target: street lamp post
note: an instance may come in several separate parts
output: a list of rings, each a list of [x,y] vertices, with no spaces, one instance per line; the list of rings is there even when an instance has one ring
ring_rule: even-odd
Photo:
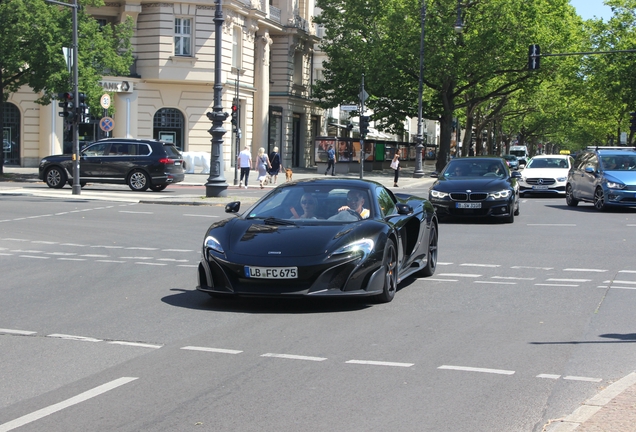
[[[416,164],[413,176],[415,178],[420,178],[424,176],[422,165],[423,140],[422,121],[423,76],[424,68],[424,46],[425,30],[426,8],[426,0],[422,0],[421,17],[421,28],[420,51],[420,61],[418,98],[418,118],[416,144]]]
[[[224,20],[222,8],[222,0],[216,0],[215,21],[215,70],[214,93],[214,102],[213,111],[206,114],[209,120],[212,121],[212,128],[208,131],[212,136],[211,145],[210,174],[205,185],[206,191],[206,197],[223,197],[227,196],[227,190],[228,186],[224,178],[223,161],[222,155],[223,137],[226,131],[223,126],[224,121],[228,118],[228,114],[223,112],[222,101],[222,92],[223,86],[221,81],[222,65],[222,27]]]

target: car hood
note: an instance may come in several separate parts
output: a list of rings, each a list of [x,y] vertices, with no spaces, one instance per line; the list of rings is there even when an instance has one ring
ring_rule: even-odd
[[[605,178],[610,181],[614,181],[622,183],[626,185],[636,185],[636,171],[605,171]]]
[[[255,257],[306,257],[323,255],[348,242],[364,237],[364,232],[369,233],[368,228],[364,228],[368,221],[361,221],[343,225],[320,222],[313,224],[302,223],[289,225],[272,223],[266,223],[260,219],[246,219],[236,218],[228,221],[221,227],[213,225],[208,233],[219,240],[228,254]]]
[[[567,178],[569,169],[565,168],[525,168],[521,173],[523,178]]]
[[[502,179],[491,177],[451,177],[447,178],[441,178],[433,184],[432,188],[436,190],[445,192],[470,190],[475,191],[491,191],[507,189],[511,187],[507,179]]]

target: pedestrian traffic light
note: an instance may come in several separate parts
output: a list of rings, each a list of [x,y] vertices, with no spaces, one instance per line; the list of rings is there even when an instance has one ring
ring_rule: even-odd
[[[361,136],[365,136],[368,134],[369,130],[368,131],[369,126],[370,118],[369,116],[360,116],[360,134]]]
[[[540,67],[540,46],[537,44],[533,44],[529,46],[528,63],[528,69],[532,71],[533,70],[538,70]]]
[[[238,126],[238,105],[235,100],[231,108],[231,123],[233,127],[235,131]]]
[[[631,112],[630,115],[631,115],[630,126],[630,131],[632,132],[636,132],[636,112]]]
[[[58,93],[57,97],[60,102],[58,104],[59,107],[63,108],[63,111],[58,114],[62,117],[71,121],[75,113],[74,112],[74,107],[75,105],[73,101],[74,97],[73,93],[67,92],[65,93]]]

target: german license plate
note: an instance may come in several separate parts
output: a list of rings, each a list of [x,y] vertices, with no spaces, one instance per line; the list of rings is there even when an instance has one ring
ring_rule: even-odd
[[[296,279],[298,276],[298,272],[297,267],[261,267],[245,266],[244,269],[245,277],[250,278],[275,279]]]
[[[181,161],[175,161],[174,164],[175,166],[179,166],[181,165]]]
[[[533,184],[532,189],[537,190],[547,190],[549,188],[548,185],[534,185]]]
[[[482,207],[480,202],[476,202],[472,203],[458,203],[456,204],[456,208],[471,209],[479,209]]]

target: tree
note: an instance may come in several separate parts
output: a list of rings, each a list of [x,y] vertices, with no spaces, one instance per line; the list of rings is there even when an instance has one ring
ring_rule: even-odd
[[[47,3],[43,0],[0,0],[0,27],[4,30],[0,35],[0,100],[3,104],[10,94],[15,92],[24,85],[29,87],[40,96],[35,102],[45,105],[49,103],[57,93],[70,91],[71,75],[64,59],[62,48],[72,46],[71,8]],[[97,83],[105,73],[112,75],[123,75],[128,74],[132,59],[130,39],[133,31],[131,18],[119,25],[100,27],[96,20],[85,14],[81,8],[78,13],[78,53],[79,85],[80,91],[87,94],[87,100],[91,106],[99,107],[99,97],[103,92]],[[104,4],[102,0],[89,0],[79,3],[83,5],[100,6]],[[4,154],[0,151],[0,175],[3,171]],[[0,108],[0,130],[3,130],[3,110]]]

